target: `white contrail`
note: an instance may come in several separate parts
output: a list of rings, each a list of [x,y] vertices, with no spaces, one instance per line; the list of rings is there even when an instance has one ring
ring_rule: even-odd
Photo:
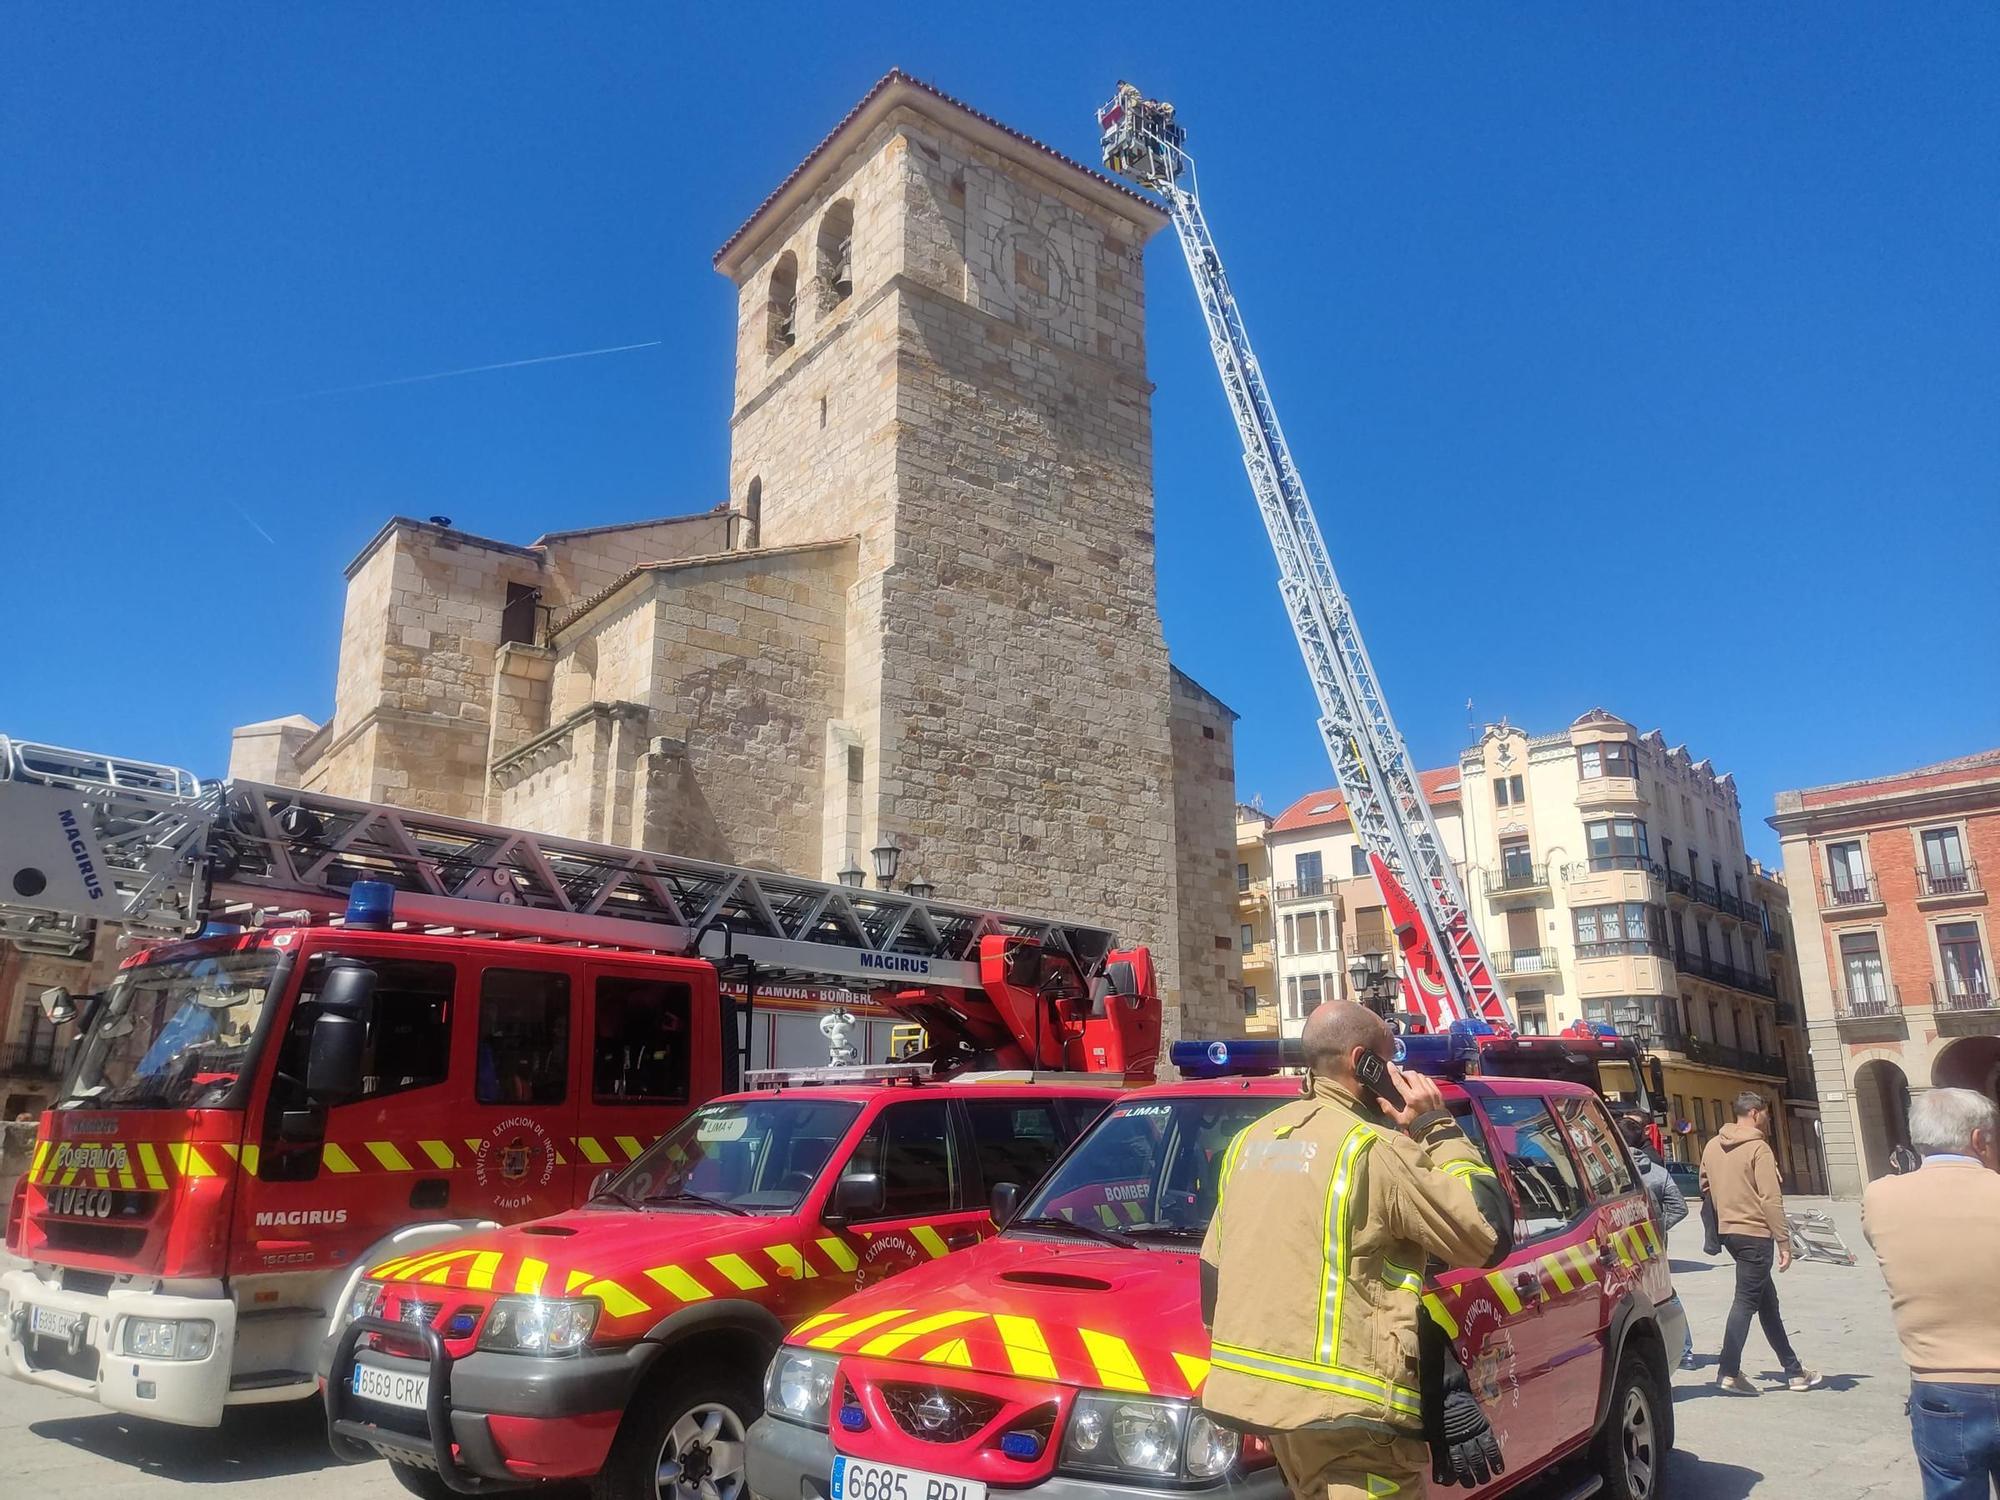
[[[272,404],[421,383],[468,375],[633,351],[660,346],[665,342],[657,339],[638,343],[548,355],[395,378],[341,387],[311,391],[272,399],[261,404]]]
[[[278,546],[273,536],[255,520],[243,506],[232,500],[229,504],[250,527],[268,543],[274,547]]]

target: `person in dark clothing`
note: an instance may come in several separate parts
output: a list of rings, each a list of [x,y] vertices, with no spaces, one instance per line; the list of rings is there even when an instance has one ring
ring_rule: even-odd
[[[1770,1114],[1768,1103],[1754,1091],[1744,1091],[1734,1101],[1736,1119],[1709,1142],[1701,1162],[1701,1189],[1715,1206],[1720,1238],[1736,1265],[1735,1297],[1726,1322],[1717,1385],[1722,1393],[1735,1396],[1758,1396],[1758,1387],[1743,1377],[1739,1362],[1751,1319],[1755,1316],[1785,1371],[1789,1389],[1803,1392],[1821,1384],[1819,1372],[1803,1367],[1784,1328],[1772,1271],[1785,1272],[1791,1263],[1790,1232],[1782,1204],[1782,1188],[1774,1154],[1765,1136]]]
[[[1639,1173],[1641,1181],[1652,1201],[1664,1234],[1688,1215],[1689,1210],[1683,1192],[1652,1149],[1653,1131],[1635,1115],[1622,1115],[1618,1122]],[[1684,1347],[1679,1357],[1682,1368],[1695,1368],[1690,1324],[1684,1334]]]

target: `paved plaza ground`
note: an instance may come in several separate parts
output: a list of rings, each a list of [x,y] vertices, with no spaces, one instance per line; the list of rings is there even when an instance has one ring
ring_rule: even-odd
[[[1896,1348],[1880,1274],[1860,1235],[1856,1206],[1793,1199],[1793,1207],[1827,1207],[1859,1261],[1853,1268],[1799,1263],[1779,1281],[1788,1326],[1803,1357],[1826,1375],[1824,1389],[1800,1396],[1780,1390],[1753,1400],[1721,1397],[1713,1392],[1714,1358],[1731,1292],[1729,1262],[1700,1256],[1698,1224],[1690,1217],[1670,1238],[1675,1279],[1691,1315],[1702,1369],[1675,1373],[1678,1444],[1669,1493],[1673,1500],[1739,1500],[1754,1493],[1776,1500],[1840,1500],[1916,1496],[1919,1486],[1903,1405],[1908,1382]],[[328,1454],[317,1403],[238,1409],[220,1431],[183,1430],[105,1414],[83,1402],[10,1383],[0,1386],[0,1494],[59,1500],[157,1500],[191,1486],[212,1487],[220,1500],[306,1500],[326,1496],[366,1500],[404,1494],[383,1465],[343,1466]],[[1746,1374],[1777,1370],[1754,1327],[1745,1358]]]

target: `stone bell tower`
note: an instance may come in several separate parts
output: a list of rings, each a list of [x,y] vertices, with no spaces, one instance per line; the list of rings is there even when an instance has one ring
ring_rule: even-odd
[[[1176,851],[1176,696],[1156,605],[1149,386],[1144,363],[1143,244],[1166,220],[1148,200],[903,74],[884,78],[723,247],[715,261],[739,291],[731,480],[745,543],[766,548],[856,536],[859,561],[847,604],[843,711],[825,758],[824,851],[828,874],[886,837],[901,842],[915,874],[948,892],[1105,921],[1156,950],[1169,989],[1182,971]],[[1204,945],[1234,928],[1227,909],[1198,923]],[[1226,809],[1199,840],[1234,847]],[[1213,749],[1213,725],[1189,727]]]

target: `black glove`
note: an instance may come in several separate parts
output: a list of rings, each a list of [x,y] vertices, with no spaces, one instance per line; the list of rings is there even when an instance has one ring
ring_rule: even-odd
[[[1419,1319],[1420,1372],[1424,1435],[1431,1452],[1434,1483],[1474,1487],[1505,1471],[1501,1451],[1450,1340],[1426,1312]]]
[[[1469,1389],[1450,1392],[1444,1398],[1439,1416],[1439,1435],[1431,1440],[1433,1479],[1437,1484],[1476,1487],[1505,1472],[1501,1450],[1483,1410]]]

